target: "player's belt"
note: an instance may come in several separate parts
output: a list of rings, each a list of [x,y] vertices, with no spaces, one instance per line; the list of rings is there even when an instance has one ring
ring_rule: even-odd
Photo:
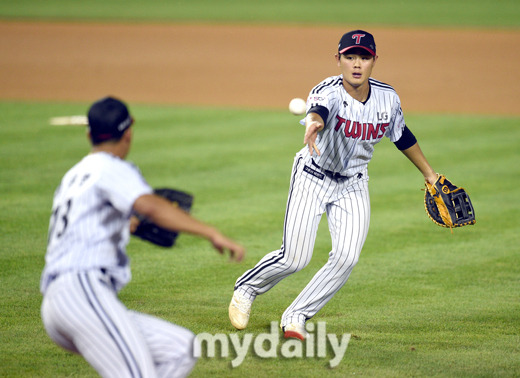
[[[341,174],[337,172],[335,172],[321,168],[318,164],[317,165],[313,159],[312,160],[312,165],[317,168],[327,176],[330,178],[335,179],[348,179],[349,177]]]
[[[104,268],[99,268],[100,273],[101,272],[102,276],[99,281],[106,285],[111,289],[115,291],[116,291],[116,282],[114,278],[108,274],[106,269]],[[54,274],[49,276],[48,281],[48,285],[57,279],[60,275],[61,274]]]

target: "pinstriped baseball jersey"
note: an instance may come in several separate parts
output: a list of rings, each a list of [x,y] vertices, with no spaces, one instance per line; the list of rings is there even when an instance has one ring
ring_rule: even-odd
[[[140,195],[152,193],[152,189],[146,182],[136,167],[124,160],[104,152],[98,152],[86,156],[66,173],[54,194],[53,207],[49,229],[46,263],[41,280],[41,292],[45,293],[50,280],[57,275],[72,271],[87,270],[93,268],[106,268],[115,281],[118,290],[128,283],[130,276],[129,262],[124,248],[129,240],[129,220],[133,204]]]
[[[369,78],[370,90],[368,98],[364,103],[357,101],[348,94],[342,84],[342,75],[327,78],[317,85],[311,90],[307,100],[307,111],[316,106],[321,106],[327,109],[329,113],[323,130],[318,133],[316,144],[321,153],[321,157],[314,154],[314,161],[323,169],[336,172],[342,175],[351,177],[366,169],[368,163],[372,157],[374,146],[386,135],[393,143],[401,137],[405,124],[399,97],[392,87],[374,79]],[[304,156],[310,156],[307,145],[301,152]],[[301,124],[305,124],[303,119]]]

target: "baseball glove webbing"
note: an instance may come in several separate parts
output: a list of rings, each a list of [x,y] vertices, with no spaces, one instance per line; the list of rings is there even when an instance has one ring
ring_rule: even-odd
[[[425,181],[425,196],[424,200],[426,212],[432,221],[438,225],[443,227],[452,228],[475,224],[476,222],[474,209],[469,196],[465,189],[452,184],[444,175],[440,174],[433,186]]]

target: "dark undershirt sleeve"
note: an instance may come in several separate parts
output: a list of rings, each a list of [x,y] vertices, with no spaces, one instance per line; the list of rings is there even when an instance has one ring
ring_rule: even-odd
[[[415,137],[408,127],[405,125],[402,135],[400,139],[394,143],[397,148],[402,151],[407,149],[413,146],[417,141]]]
[[[323,106],[318,105],[308,109],[310,110],[306,113],[312,113],[310,112],[317,113],[323,120],[325,125],[326,123],[327,125],[327,119],[329,114],[329,110]]]

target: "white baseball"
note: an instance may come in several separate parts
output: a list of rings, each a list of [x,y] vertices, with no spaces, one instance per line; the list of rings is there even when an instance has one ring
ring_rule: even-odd
[[[306,103],[303,99],[299,98],[294,98],[290,101],[289,106],[289,111],[294,115],[302,115],[306,113]]]

